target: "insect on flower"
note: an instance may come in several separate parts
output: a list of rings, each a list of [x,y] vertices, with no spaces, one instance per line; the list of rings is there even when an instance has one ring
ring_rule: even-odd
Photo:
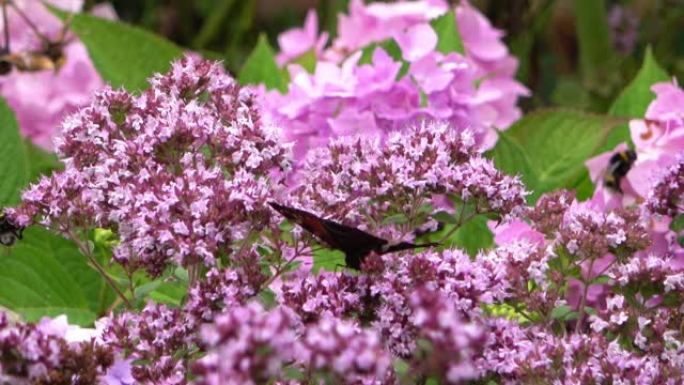
[[[24,11],[10,0],[0,0],[2,7],[2,12],[4,28],[4,46],[0,51],[0,75],[4,75],[9,73],[13,67],[22,72],[35,72],[47,70],[59,71],[66,61],[66,57],[64,51],[65,46],[71,42],[74,38],[67,38],[67,34],[69,29],[70,19],[66,21],[56,40],[52,40],[40,31],[38,28],[24,12]],[[8,5],[15,11],[34,33],[41,43],[42,47],[37,50],[29,50],[18,52],[11,52],[10,48],[7,15],[7,7]]]
[[[353,227],[343,225],[333,221],[321,218],[311,213],[301,210],[284,206],[270,201],[269,205],[286,218],[311,233],[331,248],[344,252],[346,266],[359,271],[363,260],[372,252],[379,254],[385,254],[393,252],[417,248],[438,246],[438,243],[415,244],[407,242],[393,243]]]
[[[8,218],[4,213],[0,213],[0,244],[7,246],[11,246],[15,243],[17,239],[22,239],[22,235],[24,228],[17,226],[11,222]]]
[[[626,176],[637,158],[637,154],[634,150],[628,149],[619,151],[612,155],[609,161],[608,167],[606,169],[603,177],[605,186],[610,188],[618,192],[622,193],[621,184],[622,179]]]

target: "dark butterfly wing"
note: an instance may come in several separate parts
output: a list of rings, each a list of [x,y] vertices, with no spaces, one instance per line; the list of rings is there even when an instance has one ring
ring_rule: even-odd
[[[397,244],[388,246],[383,250],[382,254],[384,254],[399,251],[414,249],[416,248],[435,247],[440,245],[439,243],[435,243],[415,244],[406,242],[402,242]]]
[[[358,269],[360,266],[360,260],[373,250],[380,251],[388,242],[356,228],[343,225],[333,221],[321,218],[311,213],[301,210],[283,206],[273,202],[269,202],[269,205],[289,220],[305,229],[331,248],[343,251],[346,255],[345,259],[349,267]],[[354,267],[356,260],[359,260],[358,267]]]

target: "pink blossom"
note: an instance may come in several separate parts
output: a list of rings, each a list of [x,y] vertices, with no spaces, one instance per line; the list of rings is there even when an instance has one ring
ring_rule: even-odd
[[[458,25],[463,24],[467,30],[461,31],[466,49],[465,54],[453,53],[446,55],[437,51],[437,33],[428,22],[448,11],[446,3],[440,0],[393,3],[373,3],[366,5],[359,1],[350,2],[350,15],[340,15],[339,32],[331,47],[319,54],[315,71],[312,75],[297,65],[288,66],[292,80],[285,96],[276,91],[264,92],[264,109],[266,117],[283,126],[286,139],[295,142],[295,159],[302,159],[308,150],[326,144],[330,138],[359,133],[386,134],[420,123],[424,119],[448,120],[457,131],[469,127],[475,134],[476,142],[489,149],[497,140],[495,129],[505,129],[521,115],[516,105],[518,97],[527,95],[528,91],[512,77],[518,64],[501,41],[502,32],[494,29],[485,18],[465,2],[457,8]],[[360,62],[362,48],[391,39],[397,44],[405,61],[394,59],[383,47],[376,47],[371,53],[370,63]],[[315,31],[310,25],[307,19],[307,30]],[[404,67],[406,74],[399,71]]]
[[[282,65],[293,59],[295,59],[309,51],[312,50],[317,58],[320,54],[327,41],[328,37],[327,32],[323,32],[319,37],[318,32],[318,18],[315,10],[310,10],[307,14],[304,27],[300,29],[296,28],[282,33],[278,38],[278,43],[281,50],[277,59],[279,64]]]
[[[22,135],[46,149],[52,149],[54,136],[58,133],[60,123],[65,116],[75,111],[80,106],[86,105],[95,91],[103,88],[103,83],[96,71],[83,44],[77,40],[65,47],[66,62],[62,68],[56,71],[43,71],[31,73],[23,73],[16,70],[0,79],[0,93],[16,113]],[[56,40],[64,24],[48,11],[41,2],[32,0],[13,1],[43,33]],[[40,42],[34,32],[10,6],[8,12],[9,26],[11,39],[10,44],[12,52],[40,49]],[[50,3],[60,8],[74,12],[81,11],[83,0],[51,0]]]

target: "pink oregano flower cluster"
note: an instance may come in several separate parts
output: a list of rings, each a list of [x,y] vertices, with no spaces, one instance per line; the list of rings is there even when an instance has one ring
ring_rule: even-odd
[[[272,193],[272,183],[277,183],[280,173],[288,168],[288,147],[280,141],[273,128],[263,124],[251,95],[243,90],[215,63],[187,58],[176,63],[167,75],[159,75],[151,79],[151,88],[136,96],[125,91],[107,89],[97,94],[92,104],[67,118],[62,125],[62,135],[56,141],[56,150],[65,163],[65,170],[43,178],[24,192],[22,206],[12,213],[17,223],[22,226],[38,221],[72,237],[76,229],[101,227],[115,230],[121,240],[114,249],[114,259],[131,270],[142,268],[155,277],[171,262],[185,266],[201,264],[214,265],[218,256],[231,254],[231,244],[268,223],[270,215],[264,203]]]
[[[448,123],[424,122],[416,126],[408,127],[402,132],[391,133],[386,137],[364,135],[334,139],[325,147],[312,150],[304,160],[298,178],[298,185],[293,189],[292,200],[299,205],[312,208],[324,208],[326,214],[354,225],[366,226],[375,231],[388,231],[392,228],[382,222],[389,215],[404,215],[410,219],[396,225],[394,236],[411,237],[416,227],[428,221],[436,226],[436,221],[430,219],[431,210],[425,210],[438,196],[446,196],[463,204],[469,204],[474,208],[471,214],[497,214],[503,217],[515,213],[524,203],[526,193],[519,178],[506,175],[495,169],[492,162],[484,157],[476,145],[473,132],[468,129],[457,131]]]
[[[87,385],[97,383],[115,385],[115,382],[108,382],[108,377],[113,376],[109,371],[114,368],[115,352],[112,347],[96,343],[93,338],[75,340],[73,327],[67,324],[65,316],[53,319],[43,319],[39,324],[29,324],[16,321],[7,313],[0,311],[0,382],[8,384],[60,384]]]
[[[137,95],[105,89],[90,106],[65,120],[63,137],[56,143],[67,168],[29,187],[19,207],[6,212],[14,225],[44,224],[79,242],[98,226],[110,229],[119,237],[112,247],[113,258],[132,275],[138,269],[171,283],[178,278],[165,267],[189,268],[189,293],[176,305],[141,301],[102,320],[92,349],[105,349],[119,378],[133,378],[137,383],[178,385],[357,383],[389,384],[438,382],[453,385],[473,381],[513,384],[562,383],[603,383],[676,384],[684,375],[683,317],[684,299],[684,266],[675,231],[667,227],[681,212],[681,160],[664,149],[676,148],[682,117],[677,106],[681,91],[673,85],[655,87],[661,94],[649,109],[645,135],[661,133],[660,140],[637,145],[636,169],[650,167],[657,179],[639,197],[630,172],[624,180],[624,194],[599,186],[593,199],[581,203],[565,190],[541,196],[534,207],[526,206],[526,191],[518,178],[502,174],[483,156],[474,131],[455,128],[446,121],[425,121],[403,127],[404,134],[340,137],[311,152],[293,175],[289,172],[288,145],[261,118],[256,102],[214,63],[188,58],[174,64],[169,74],[154,76],[149,90]],[[285,220],[267,207],[272,199],[399,241],[423,236],[415,230],[436,226],[436,218],[450,215],[448,235],[475,214],[491,216],[496,246],[471,255],[450,246],[447,235],[439,247],[366,257],[358,273],[337,269],[316,273],[300,266],[301,257],[310,257],[318,243],[281,223]],[[73,361],[56,360],[53,348],[63,343],[41,335],[18,338],[0,321],[0,342],[8,329],[6,346],[19,360],[0,363],[0,373],[31,382],[38,376],[70,370]],[[108,366],[89,363],[91,378],[108,378]],[[82,251],[88,253],[88,243],[80,242]]]
[[[263,101],[265,115],[281,126],[287,139],[295,142],[294,156],[300,160],[308,150],[326,144],[330,138],[355,134],[384,134],[403,129],[425,118],[445,120],[458,130],[469,126],[473,131],[476,142],[486,148],[492,147],[496,140],[495,130],[507,128],[522,115],[516,104],[519,97],[528,95],[528,90],[514,79],[517,63],[501,40],[503,33],[492,27],[488,20],[465,0],[452,11],[445,1],[439,0],[365,4],[360,0],[352,0],[348,15],[340,15],[337,37],[325,48],[327,33],[319,36],[315,12],[309,12],[304,28],[288,31],[280,36],[279,62],[289,70],[291,80],[286,94],[275,91],[266,92]],[[463,53],[441,51],[438,47],[438,34],[429,22],[441,16],[454,18],[464,47]],[[317,59],[314,71],[310,73],[297,63],[298,58],[311,54]],[[400,57],[384,45],[388,40],[397,47]]]

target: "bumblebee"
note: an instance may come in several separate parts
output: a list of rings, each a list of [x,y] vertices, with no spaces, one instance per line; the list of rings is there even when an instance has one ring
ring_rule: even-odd
[[[11,246],[15,243],[17,239],[22,239],[22,235],[24,228],[17,226],[10,221],[4,213],[0,213],[0,244],[7,246]]]
[[[2,14],[4,25],[4,33],[5,45],[0,51],[0,75],[7,75],[13,67],[22,72],[35,72],[47,70],[59,71],[64,64],[66,60],[64,49],[73,39],[67,38],[71,17],[66,21],[56,40],[52,40],[39,31],[37,27],[20,8],[10,1],[4,0],[0,0],[2,7]],[[7,6],[9,5],[18,14],[34,33],[37,38],[41,41],[42,47],[38,50],[32,50],[17,52],[11,52],[9,45],[9,36],[7,16]]]
[[[618,192],[622,193],[621,184],[622,179],[625,177],[637,159],[637,155],[635,151],[628,148],[627,150],[619,151],[612,155],[609,161],[608,166],[604,174],[604,185]]]

